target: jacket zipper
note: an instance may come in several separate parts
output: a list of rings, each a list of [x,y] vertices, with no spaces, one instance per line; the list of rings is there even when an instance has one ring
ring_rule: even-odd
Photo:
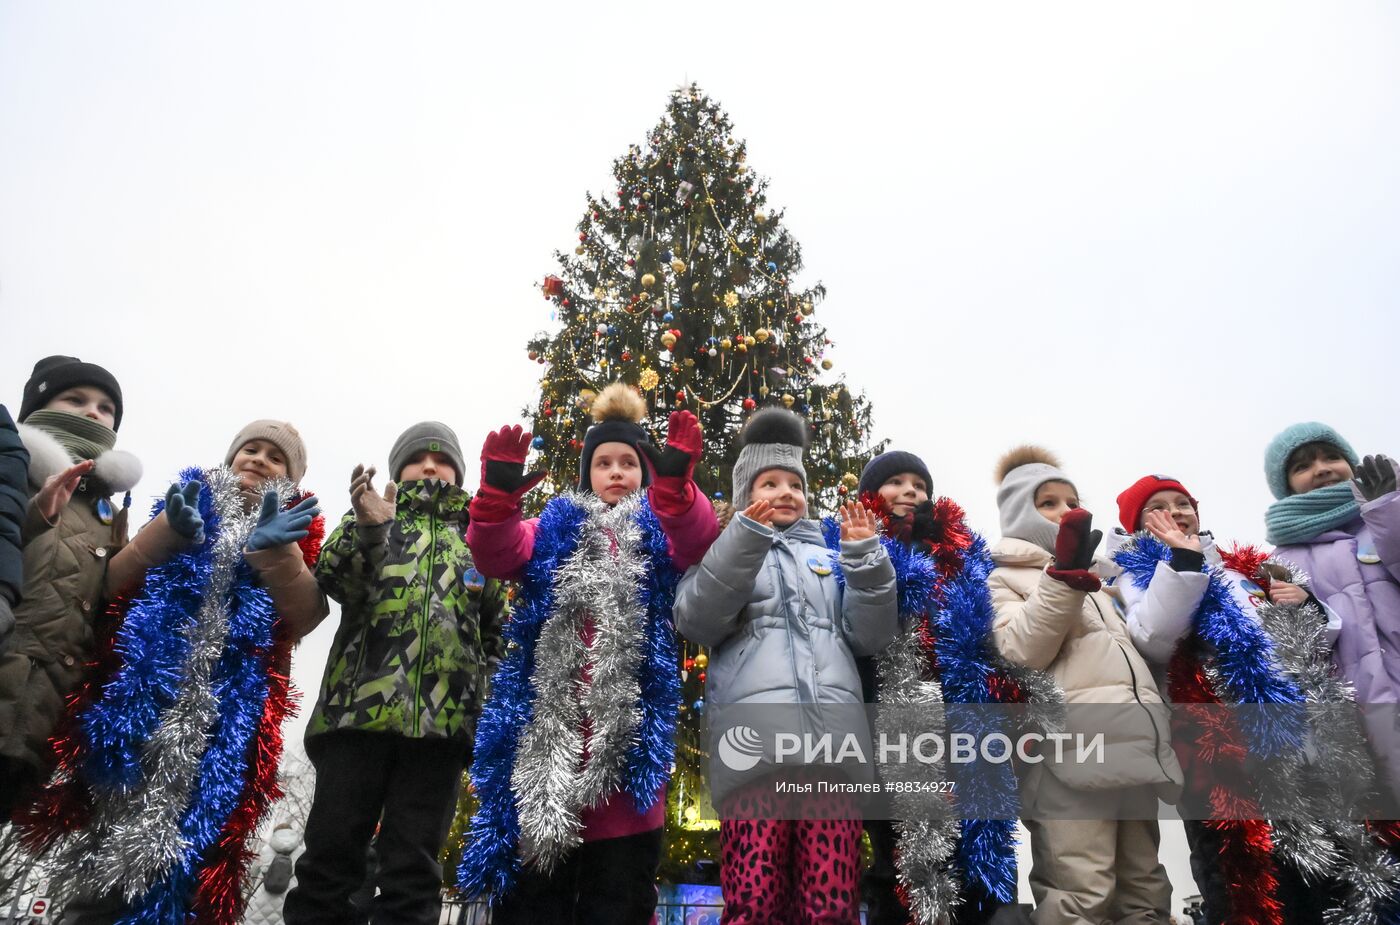
[[[1147,714],[1154,733],[1154,747],[1153,752],[1154,758],[1167,781],[1171,782],[1171,775],[1165,768],[1161,761],[1160,755],[1161,737],[1152,713],[1141,699],[1138,692],[1138,682],[1135,670],[1127,653],[1118,639],[1114,637],[1105,617],[1096,600],[1091,595],[1087,597],[1095,608],[1104,626],[1105,631],[1109,633],[1124,659],[1132,680],[1132,690],[1135,701]]]
[[[789,623],[791,623],[793,615],[787,603],[791,600],[784,576],[781,562],[775,561],[774,565],[781,596]],[[789,626],[789,650],[790,668],[794,678],[799,677],[795,649],[796,628]],[[776,544],[781,552],[788,551],[785,544],[780,541]],[[799,601],[799,611],[796,616],[799,621],[801,620],[800,603]]]
[[[419,646],[419,656],[414,671],[414,685],[415,691],[413,728],[415,737],[421,736],[421,690],[424,658],[426,650],[429,612],[432,601],[432,585],[436,556],[436,504],[429,510],[429,530],[428,534],[430,543],[428,572],[425,577],[425,591],[421,619]]]

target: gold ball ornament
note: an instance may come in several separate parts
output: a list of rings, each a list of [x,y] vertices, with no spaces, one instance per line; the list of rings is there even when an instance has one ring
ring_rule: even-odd
[[[676,336],[668,331],[661,334],[660,341],[664,347],[669,350],[676,344],[677,340]]]
[[[759,391],[760,397],[766,398],[770,393],[770,388],[765,385],[759,387]]]
[[[643,370],[639,378],[639,385],[644,390],[651,390],[657,387],[659,383],[659,376],[655,370],[647,368]]]
[[[832,370],[834,363],[829,359],[823,359],[821,365],[823,370]]]
[[[576,246],[574,251],[576,255],[584,255],[586,248],[581,244]]]
[[[848,472],[842,475],[842,484],[851,489],[858,487],[859,483],[859,478],[853,473]]]
[[[650,273],[644,273],[639,280],[644,289],[649,290],[655,285],[656,281],[654,274]]]
[[[687,357],[684,361],[684,365],[687,367],[693,367],[697,364],[694,358]]]
[[[733,346],[732,342],[730,338],[723,338],[720,342],[719,346],[723,350],[730,350]]]
[[[747,342],[740,340],[735,346],[736,352],[741,353],[747,353],[748,349],[748,345]]]
[[[708,657],[705,653],[701,652],[694,657],[694,663],[697,669],[704,669],[708,667]]]
[[[771,333],[766,329],[761,328],[756,330],[754,336],[758,343],[765,343],[768,339]]]
[[[785,407],[790,408],[794,405],[796,400],[794,396],[789,393],[785,393],[780,397]]]
[[[687,268],[686,263],[680,258],[672,259],[671,266],[672,270],[677,274],[684,274]]]
[[[745,342],[748,347],[754,347],[757,343],[757,339],[752,335],[745,335]]]
[[[754,215],[754,220],[756,224],[761,225],[765,224],[769,218],[763,211],[757,211]]]

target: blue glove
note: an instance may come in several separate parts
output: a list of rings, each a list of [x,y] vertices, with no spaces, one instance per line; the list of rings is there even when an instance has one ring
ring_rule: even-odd
[[[276,491],[269,490],[264,492],[257,526],[249,536],[246,546],[249,552],[273,548],[298,541],[307,535],[311,523],[319,513],[318,500],[312,495],[286,511],[278,511],[279,500]]]
[[[173,483],[167,491],[165,513],[170,526],[181,536],[191,541],[196,545],[201,545],[205,542],[204,522],[198,508],[198,499],[202,483],[194,479],[182,488]]]

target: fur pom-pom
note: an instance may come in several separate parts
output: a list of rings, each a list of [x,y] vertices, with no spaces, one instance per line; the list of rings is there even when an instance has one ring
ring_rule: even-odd
[[[779,407],[766,407],[754,413],[741,431],[738,438],[741,447],[753,444],[784,444],[806,448],[809,442],[809,432],[807,422],[795,413]]]
[[[139,459],[129,452],[114,449],[100,455],[95,461],[94,474],[113,493],[127,492],[138,484],[143,474],[143,466]]]
[[[1063,468],[1060,460],[1050,451],[1042,447],[1027,444],[1015,447],[1005,453],[998,461],[995,474],[995,480],[997,484],[1001,484],[1009,473],[1016,468],[1024,465],[1037,463],[1049,465],[1056,468]]]
[[[615,382],[604,388],[593,401],[591,407],[591,415],[595,421],[616,420],[638,423],[646,417],[647,411],[646,402],[633,387],[620,382]]]

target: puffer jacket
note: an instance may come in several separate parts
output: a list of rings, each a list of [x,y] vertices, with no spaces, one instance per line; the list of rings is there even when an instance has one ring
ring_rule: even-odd
[[[1054,558],[1047,550],[1026,541],[1005,536],[990,551],[996,566],[988,579],[996,614],[994,633],[998,647],[1009,661],[1049,672],[1063,690],[1067,707],[1066,732],[1092,737],[1104,732],[1104,760],[1048,762],[1040,766],[1074,789],[1097,790],[1152,784],[1163,799],[1175,800],[1183,777],[1170,743],[1169,713],[1147,664],[1134,646],[1127,625],[1108,593],[1078,591],[1046,573]],[[1081,709],[1082,705],[1132,705],[1134,709]]]
[[[94,644],[93,624],[109,602],[108,569],[127,544],[127,510],[110,505],[109,491],[124,491],[133,485],[106,485],[91,475],[83,480],[54,525],[47,522],[32,501],[28,503],[22,528],[24,572],[23,601],[15,610],[16,625],[6,651],[0,657],[0,755],[38,770],[45,767],[48,737],[64,712],[66,698],[77,688]],[[20,424],[19,431],[30,454],[29,483],[31,494],[75,461],[52,437],[33,427]],[[98,511],[99,501],[106,512],[106,523]],[[111,451],[132,460],[129,454]]]
[[[400,483],[395,519],[379,526],[357,527],[353,511],[347,514],[322,549],[316,575],[327,595],[341,603],[341,621],[331,649],[318,701],[307,728],[308,737],[340,728],[414,736],[471,740],[492,668],[502,653],[500,631],[507,598],[500,582],[477,573],[465,540],[469,497],[462,489],[438,479]]]
[[[1273,554],[1290,562],[1312,578],[1311,593],[1340,616],[1341,626],[1334,653],[1336,662],[1344,677],[1355,687],[1357,704],[1400,704],[1400,492],[1392,492],[1373,501],[1361,503],[1360,516],[1342,527],[1326,531],[1308,542],[1278,547]],[[1394,710],[1363,710],[1368,735],[1382,763],[1393,794],[1400,801],[1400,731],[1395,722]]]
[[[29,454],[19,436],[9,412],[4,405],[0,405],[0,593],[7,594],[12,603],[18,603],[23,589],[22,529],[27,503],[27,493]],[[0,651],[3,651],[4,628],[0,626]]]
[[[679,632],[693,641],[711,647],[705,698],[713,704],[785,704],[802,706],[799,729],[789,730],[800,734],[832,734],[839,741],[847,732],[858,735],[868,756],[869,731],[863,710],[841,710],[836,720],[819,709],[824,704],[863,705],[862,685],[855,656],[875,655],[893,639],[899,627],[895,569],[878,538],[842,542],[838,565],[845,578],[843,590],[833,568],[833,557],[816,522],[803,519],[784,529],[772,529],[741,515],[735,516],[699,564],[681,580],[674,611]],[[870,781],[871,765],[867,762],[854,769],[861,781]]]
[[[1152,666],[1160,689],[1165,691],[1164,681],[1165,671],[1180,641],[1191,632],[1196,614],[1206,594],[1209,578],[1206,572],[1174,570],[1168,562],[1157,563],[1148,588],[1140,588],[1132,581],[1115,575],[1113,589],[1121,600],[1131,639]],[[1258,623],[1257,608],[1266,601],[1262,588],[1252,578],[1224,567],[1222,556],[1210,532],[1203,532],[1198,535],[1207,567],[1220,570],[1239,610]],[[1116,528],[1105,540],[1110,559],[1133,540],[1133,535]],[[1323,608],[1328,620],[1326,630],[1328,642],[1335,642],[1341,626],[1340,616],[1323,602]]]

